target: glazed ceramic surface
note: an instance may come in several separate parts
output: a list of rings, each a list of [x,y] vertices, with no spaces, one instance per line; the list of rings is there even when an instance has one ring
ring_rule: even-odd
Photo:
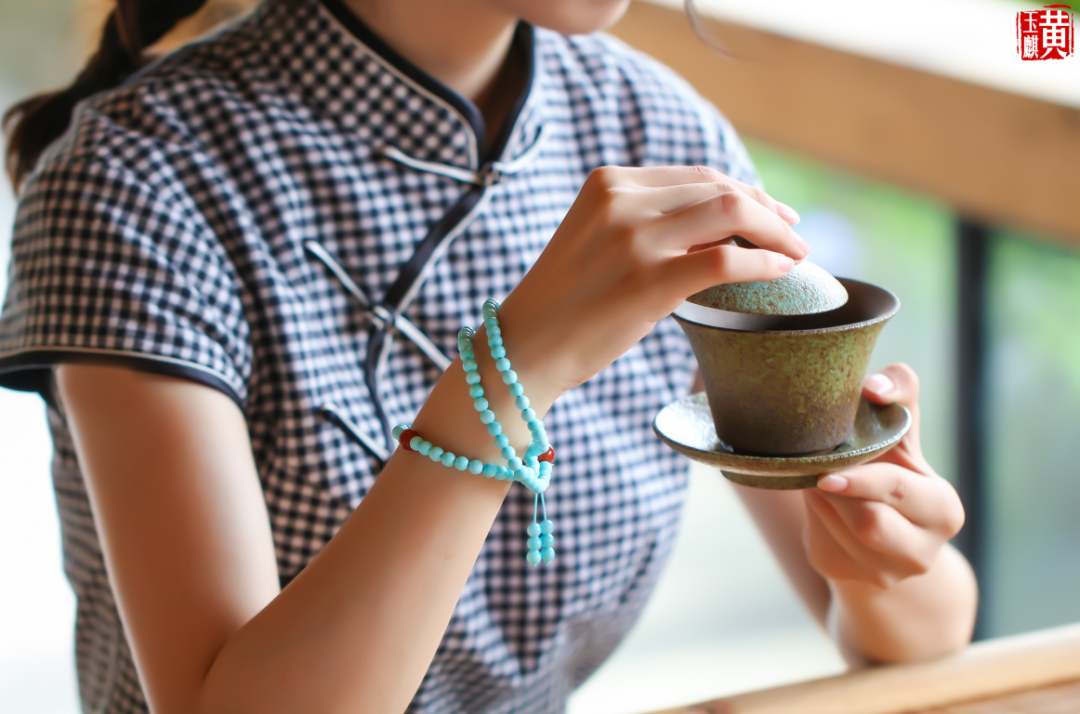
[[[843,285],[828,272],[809,261],[803,261],[782,277],[771,281],[758,281],[717,285],[690,296],[687,300],[692,303],[710,308],[733,312],[760,315],[801,315],[825,312],[839,308],[847,302],[848,294]]]
[[[825,313],[797,316],[764,316],[725,312],[686,302],[673,314],[687,335],[701,371],[717,434],[737,451],[767,455],[794,455],[831,450],[851,436],[862,383],[876,339],[886,320],[899,310],[899,300],[887,290],[859,281],[840,279],[851,299],[841,308]]]
[[[770,489],[793,489],[813,487],[821,474],[864,463],[893,447],[902,439],[911,426],[911,415],[907,409],[898,404],[878,406],[860,397],[852,437],[836,448],[825,454],[799,456],[759,456],[736,453],[717,437],[708,403],[703,392],[682,398],[666,407],[654,419],[654,431],[670,447],[696,461],[720,468],[728,479],[744,485]]]

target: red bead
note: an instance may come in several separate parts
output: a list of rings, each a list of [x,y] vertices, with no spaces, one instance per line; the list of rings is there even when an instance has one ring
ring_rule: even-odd
[[[402,448],[407,451],[415,451],[411,448],[410,443],[411,439],[419,435],[414,429],[407,429],[402,432],[399,438],[399,442]]]
[[[555,457],[555,452],[553,447],[549,447],[547,451],[538,457],[538,461],[545,461],[553,464]]]

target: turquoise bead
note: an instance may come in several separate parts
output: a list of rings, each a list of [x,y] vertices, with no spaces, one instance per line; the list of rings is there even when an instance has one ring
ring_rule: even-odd
[[[511,471],[516,473],[518,469],[522,468],[523,463],[520,457],[516,456],[508,457],[508,467]]]
[[[527,528],[527,534],[530,536],[539,536],[541,532],[540,525],[535,522],[530,524]]]
[[[523,410],[529,408],[531,403],[528,397],[523,395],[521,395],[516,397],[515,404],[518,408]]]
[[[526,543],[528,550],[540,550],[541,544],[541,538],[535,537],[535,536],[529,538]]]
[[[429,457],[433,461],[440,461],[444,453],[443,447],[433,446],[429,453]]]
[[[554,527],[553,521],[546,519],[540,523],[540,529],[543,534],[552,534]]]
[[[501,336],[501,329],[496,321],[496,323],[487,329],[487,336]]]
[[[549,548],[553,546],[554,540],[553,536],[546,534],[540,538],[540,547]]]
[[[441,461],[443,465],[448,467],[453,465],[456,459],[456,455],[452,452],[447,451],[442,454]]]
[[[538,565],[542,561],[542,557],[541,552],[534,550],[528,552],[526,557],[527,561],[530,565],[534,567]]]
[[[497,468],[494,464],[488,463],[483,464],[483,475],[488,478],[491,478],[495,476]]]
[[[549,547],[544,549],[540,554],[542,559],[545,564],[551,563],[555,557],[555,553],[554,549]]]
[[[469,391],[470,397],[474,398],[478,398],[484,396],[484,388],[479,384],[469,386]]]
[[[472,349],[468,349],[459,351],[460,357],[464,360],[471,360],[475,359],[475,354]]]
[[[498,448],[501,449],[505,447],[509,444],[509,438],[504,434],[500,433],[496,434],[495,443]]]
[[[496,421],[491,421],[487,426],[488,433],[493,436],[498,437],[502,435],[502,427],[500,423]],[[481,421],[483,421],[483,415],[481,415]],[[494,416],[493,412],[490,413]]]
[[[500,335],[488,336],[488,346],[491,348],[498,348],[503,346],[503,340]],[[505,350],[504,353],[502,356],[505,356]]]
[[[515,479],[528,486],[534,479],[532,471],[525,466],[521,466],[514,471]]]
[[[410,440],[409,445],[412,450],[417,451],[419,446],[425,441],[419,436],[413,436]]]
[[[482,412],[488,409],[489,404],[488,400],[482,397],[474,399],[473,408],[478,412]]]
[[[509,474],[506,468],[500,465],[496,467],[496,473],[495,478],[498,480],[505,480],[508,478]]]
[[[530,423],[534,421],[538,421],[536,417],[537,417],[535,410],[531,408],[523,408],[521,414],[522,418],[526,423]]]
[[[425,456],[429,454],[433,446],[431,442],[424,440],[419,446],[416,450],[421,454]]]
[[[395,440],[398,440],[403,432],[408,428],[403,425],[396,425],[392,431],[392,435]]]
[[[537,434],[543,431],[544,429],[542,422],[534,418],[534,419],[528,421],[527,426],[532,433]]]
[[[516,372],[508,369],[502,375],[502,381],[508,385],[516,383],[518,379]]]
[[[501,453],[504,459],[508,461],[516,456],[516,450],[511,446],[508,445],[502,449]]]
[[[497,328],[498,322],[497,318],[493,316],[486,316],[484,321],[484,325],[486,329],[490,331],[490,329]]]
[[[478,372],[473,372],[471,373],[466,373],[466,382],[470,385],[478,385],[481,378]]]
[[[492,347],[491,351],[491,355],[493,359],[498,359],[502,358],[506,356],[506,351],[504,347],[497,345]]]
[[[523,386],[519,383],[515,382],[509,386],[509,391],[512,396],[517,397],[522,395],[524,390]]]
[[[465,471],[469,466],[470,460],[465,456],[458,456],[453,464],[455,469],[461,471]]]
[[[478,367],[477,362],[473,359],[465,359],[463,362],[463,368],[465,372],[469,373],[477,371]]]
[[[473,474],[480,474],[484,469],[484,463],[477,459],[475,459],[469,462],[468,467],[469,472]]]
[[[486,409],[480,412],[480,419],[481,423],[489,425],[495,422],[495,415],[493,411]],[[486,407],[486,399],[485,402]]]
[[[509,360],[504,357],[500,359],[496,360],[495,364],[496,370],[502,373],[506,373],[510,369],[511,365]]]

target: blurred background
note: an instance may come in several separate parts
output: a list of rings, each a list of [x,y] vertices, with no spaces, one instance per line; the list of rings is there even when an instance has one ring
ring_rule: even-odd
[[[974,219],[949,190],[936,190],[930,173],[925,184],[777,139],[707,92],[743,133],[770,193],[799,210],[815,262],[836,274],[874,282],[897,292],[904,307],[881,334],[873,367],[903,360],[914,367],[922,379],[923,441],[929,461],[947,478],[959,480],[975,518],[964,545],[978,562],[983,598],[979,635],[991,638],[1080,620],[1080,314],[1080,220],[1071,225],[984,212]],[[636,629],[615,655],[571,700],[571,714],[630,714],[843,671],[842,659],[794,598],[749,519],[718,472],[694,467],[682,535],[663,580]],[[62,573],[57,522],[48,471],[50,447],[39,397],[0,390],[0,622],[0,711],[30,714],[71,714],[78,711],[72,652],[73,599]],[[1015,11],[1044,4],[986,0],[820,1],[821,34],[802,21],[793,31],[789,0],[761,4],[698,1],[703,13],[806,41],[935,73],[935,55],[917,32],[886,46],[861,33],[932,6],[938,26],[976,15],[1006,26],[991,49],[1007,61],[1017,61],[1012,38]],[[5,107],[28,93],[65,83],[77,69],[108,2],[94,0],[0,0],[0,105]],[[1058,102],[1075,124],[1080,98],[1080,56],[1056,65],[1056,80],[996,88]],[[717,26],[717,36],[733,49],[733,57],[711,56],[709,71],[736,75],[757,61],[740,55],[739,36]],[[14,201],[6,182],[0,192],[0,266],[7,266]],[[939,74],[979,84],[979,67],[943,57]],[[245,3],[223,0],[184,31],[197,32]],[[1076,142],[1062,145],[1075,172],[1080,168]],[[793,100],[786,122],[807,121]],[[1014,176],[1019,196],[1031,173]],[[738,14],[750,5],[761,5],[755,18]],[[863,10],[854,25],[843,7]],[[1072,211],[1080,210],[1080,194],[1072,193]],[[984,328],[972,336],[971,316]],[[633,43],[633,31],[615,30]],[[882,136],[882,154],[892,137]]]

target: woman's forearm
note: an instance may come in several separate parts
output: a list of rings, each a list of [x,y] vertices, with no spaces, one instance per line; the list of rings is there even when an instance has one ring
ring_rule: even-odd
[[[831,584],[832,598],[829,622],[835,638],[846,647],[873,662],[899,662],[931,658],[959,650],[970,641],[977,607],[977,589],[973,572],[965,559],[951,546],[946,546],[931,569],[924,574],[908,578],[886,588],[855,581],[837,581]]]
[[[473,565],[509,488],[509,483],[447,468],[422,455],[398,450],[379,476],[377,482],[333,540],[283,592],[225,645],[207,676],[202,709],[206,713],[325,711],[399,712],[406,708],[429,666]],[[458,454],[499,464],[498,450],[475,412],[459,359],[437,384],[413,427],[428,440]],[[530,435],[491,361],[482,331],[475,342],[485,395],[518,452],[523,453]],[[544,414],[555,397],[523,373],[520,377],[539,415]],[[521,558],[525,555],[523,528]]]

